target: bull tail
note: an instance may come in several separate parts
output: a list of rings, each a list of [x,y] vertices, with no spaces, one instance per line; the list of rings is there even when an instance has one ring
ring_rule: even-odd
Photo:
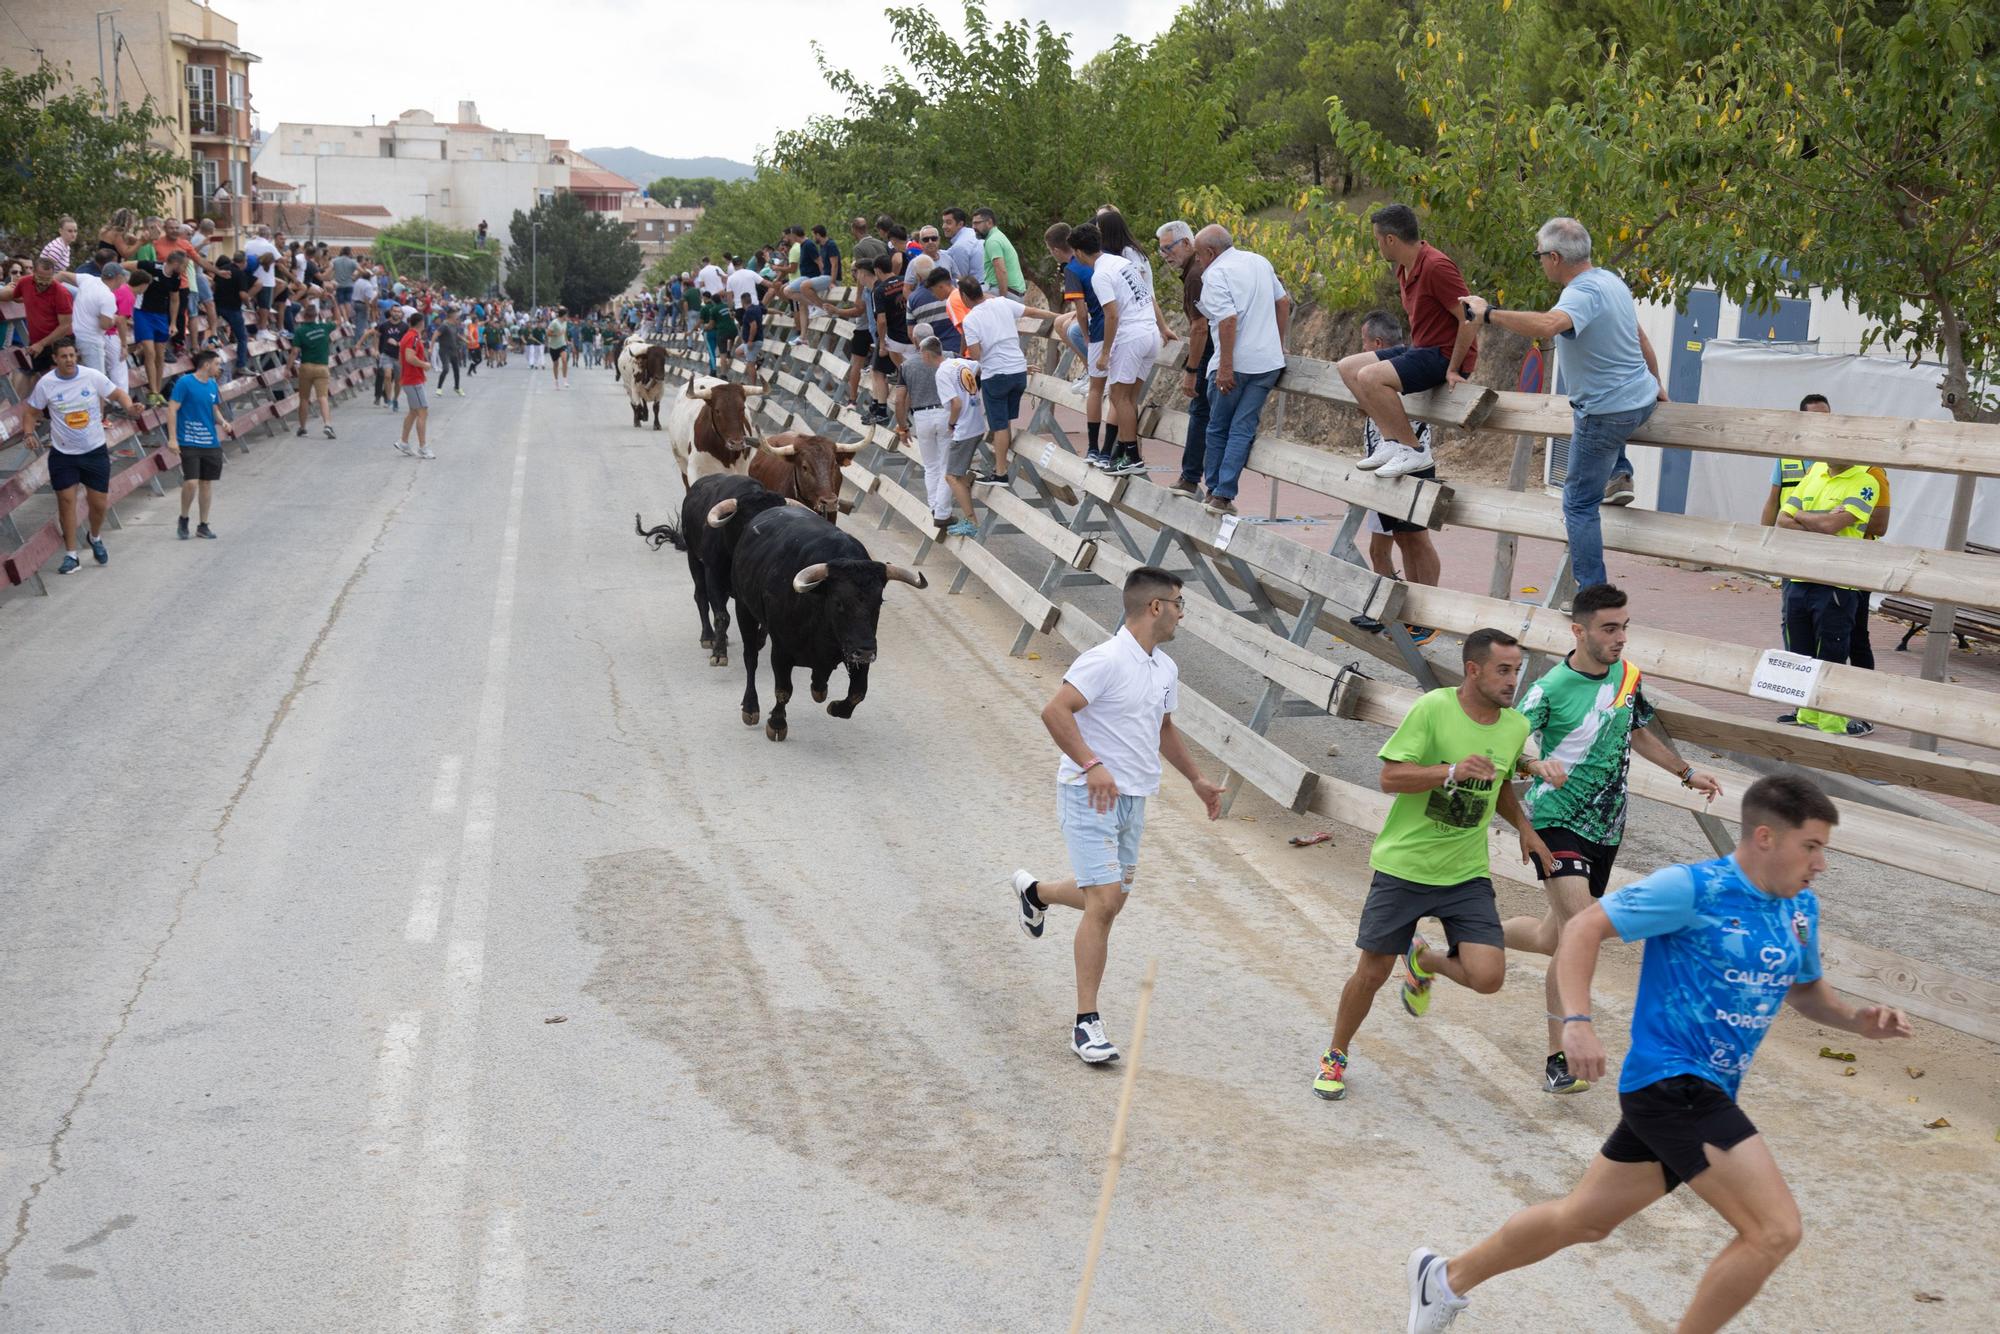
[[[645,527],[639,515],[635,513],[635,531],[656,551],[665,545],[670,544],[676,549],[683,552],[689,550],[686,541],[681,531],[670,523],[663,523],[649,529]]]

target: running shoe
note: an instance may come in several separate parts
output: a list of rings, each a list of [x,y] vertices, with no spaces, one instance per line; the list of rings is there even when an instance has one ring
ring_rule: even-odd
[[[415,456],[407,441],[399,440],[394,442],[394,446],[398,451],[407,456]]]
[[[81,567],[81,562],[76,555],[65,554],[58,570],[58,574],[67,575],[77,572]]]
[[[1108,467],[1110,463],[1110,457],[1103,450],[1091,449],[1086,452],[1086,463],[1090,467],[1102,470]]]
[[[434,459],[437,457],[427,446],[420,448],[417,454],[418,458],[427,460]]]
[[[1070,381],[1068,387],[1071,392],[1078,395],[1086,395],[1089,385],[1089,378],[1086,374]]]
[[[1469,1304],[1468,1299],[1450,1295],[1445,1287],[1446,1259],[1427,1247],[1419,1247],[1411,1253],[1406,1268],[1410,1300],[1407,1334],[1437,1334],[1448,1327]]]
[[[1631,504],[1636,496],[1634,480],[1630,474],[1615,474],[1608,480],[1604,490],[1602,503],[1611,506],[1623,506]]]
[[[1315,1095],[1326,1100],[1342,1100],[1346,1095],[1344,1076],[1347,1060],[1345,1053],[1331,1047],[1322,1057],[1318,1075],[1313,1085]]]
[[[1046,908],[1036,908],[1029,899],[1029,892],[1037,884],[1034,878],[1026,869],[1018,869],[1013,874],[1011,883],[1016,894],[1020,913],[1020,923],[1024,932],[1032,938],[1041,938],[1045,927]]]
[[[1136,452],[1112,460],[1111,465],[1104,470],[1111,475],[1144,475],[1148,467]]]
[[[1861,720],[1851,720],[1846,724],[1845,735],[1852,737],[1861,737],[1870,735],[1875,730],[1871,723]]]
[[[1396,455],[1399,444],[1384,438],[1373,449],[1355,465],[1360,469],[1371,471],[1378,469]]]
[[[1405,623],[1405,628],[1413,644],[1419,646],[1427,644],[1435,638],[1438,632],[1435,628]]]
[[[96,562],[100,566],[108,564],[109,556],[105,544],[99,536],[93,535],[86,535],[86,540]]]
[[[1572,1094],[1586,1091],[1590,1086],[1588,1081],[1577,1078],[1570,1073],[1564,1052],[1556,1052],[1547,1059],[1545,1070],[1544,1090],[1553,1094]]]
[[[967,520],[961,519],[952,523],[946,530],[947,536],[966,537],[976,537],[978,533],[977,526]]]
[[[1401,997],[1403,1006],[1413,1017],[1422,1018],[1428,1013],[1432,999],[1433,975],[1422,970],[1416,960],[1429,943],[1422,934],[1413,936],[1411,945],[1403,959],[1407,976],[1401,987]]]
[[[1010,476],[1005,473],[978,473],[973,476],[973,484],[979,486],[1006,488],[1010,486]]]
[[[323,433],[326,439],[332,440],[337,438],[334,429],[328,424],[323,427]]]
[[[308,432],[306,427],[300,426],[296,431],[296,438],[303,438],[307,436]]]
[[[1402,445],[1398,445],[1396,454],[1375,469],[1376,476],[1387,478],[1399,477],[1434,466],[1434,456],[1428,448],[1417,449]]]
[[[1071,1048],[1084,1063],[1093,1065],[1118,1061],[1120,1053],[1107,1037],[1101,1018],[1094,1016],[1074,1026]]]
[[[191,536],[188,517],[184,515],[179,518],[177,528],[177,535],[179,539],[186,540]]]

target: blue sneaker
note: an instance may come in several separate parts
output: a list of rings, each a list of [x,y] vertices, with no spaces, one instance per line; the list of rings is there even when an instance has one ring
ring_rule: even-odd
[[[947,536],[968,537],[976,537],[978,533],[978,527],[968,520],[960,519],[949,526],[946,530]]]
[[[66,554],[58,569],[59,574],[67,575],[77,572],[81,567],[81,562],[76,556]]]
[[[96,563],[100,565],[107,565],[109,558],[107,549],[100,537],[92,535],[87,538],[89,545]]]
[[[1085,455],[1087,466],[1101,470],[1107,467],[1109,463],[1109,455],[1102,450],[1088,450]]]

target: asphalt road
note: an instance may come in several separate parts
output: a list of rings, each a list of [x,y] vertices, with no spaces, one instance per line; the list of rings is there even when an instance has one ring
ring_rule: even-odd
[[[1066,1323],[1102,1173],[1119,1082],[1068,1054],[1069,922],[1027,942],[1000,881],[1015,865],[1056,866],[1051,751],[1035,716],[1068,654],[1013,661],[1003,609],[974,590],[891,588],[869,700],[845,723],[800,700],[782,746],[737,720],[741,670],[706,665],[679,556],[646,550],[629,526],[678,508],[663,436],[634,430],[607,372],[585,372],[562,394],[516,362],[437,408],[433,463],[397,456],[389,414],[350,402],[336,441],[278,439],[228,461],[209,543],[175,541],[169,502],[131,502],[110,563],[0,603],[0,748],[9,776],[0,855],[0,1330],[1046,1330]],[[1499,997],[1445,996],[1421,1025],[1385,1001],[1357,1044],[1348,1103],[1309,1096],[1365,881],[1363,834],[1300,853],[1282,843],[1306,825],[1251,798],[1220,826],[1171,790],[1152,816],[1138,896],[1117,926],[1103,1009],[1121,1041],[1147,956],[1163,964],[1128,1152],[1092,1307],[1094,1328],[1400,1330],[1403,1256],[1420,1240],[1450,1250],[1572,1181],[1617,1114],[1599,1093],[1557,1103],[1539,1093],[1540,966],[1519,960]],[[1924,1025],[1912,1044],[1862,1050],[1857,1077],[1814,1055],[1824,1037],[1792,1018],[1774,1034],[1744,1097],[1794,1178],[1809,1236],[1740,1327],[1766,1331],[1957,1329],[1995,1304],[1995,1050]],[[1483,1290],[1465,1329],[1665,1330],[1722,1233],[1683,1191],[1614,1239]],[[1633,958],[1610,958],[1601,1012],[1625,1011]],[[857,528],[880,554],[907,557],[907,534],[875,535],[871,511]]]

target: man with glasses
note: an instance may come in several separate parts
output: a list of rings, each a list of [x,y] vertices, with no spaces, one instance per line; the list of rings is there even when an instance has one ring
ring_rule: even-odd
[[[1179,475],[1169,489],[1191,496],[1199,495],[1204,468],[1210,410],[1207,379],[1213,351],[1207,318],[1200,310],[1203,273],[1207,265],[1195,247],[1192,229],[1184,220],[1171,220],[1155,232],[1160,254],[1181,273],[1183,313],[1188,323],[1188,348],[1181,380],[1181,391],[1188,399],[1188,423]]]
[[[1625,444],[1667,396],[1654,351],[1638,321],[1633,294],[1617,275],[1591,264],[1591,235],[1577,219],[1559,216],[1544,223],[1536,236],[1536,255],[1547,278],[1563,292],[1554,308],[1544,312],[1503,310],[1474,295],[1461,300],[1463,328],[1475,336],[1480,326],[1491,324],[1533,339],[1564,338],[1560,358],[1574,416],[1563,508],[1574,578],[1579,588],[1608,582],[1601,540],[1600,505],[1627,505],[1634,499],[1633,470]],[[1454,371],[1452,384],[1464,377]]]
[[[1162,757],[1188,780],[1212,821],[1220,817],[1222,789],[1205,779],[1172,719],[1178,703],[1178,667],[1159,647],[1172,640],[1185,611],[1181,578],[1165,570],[1144,565],[1128,574],[1123,591],[1124,625],[1113,638],[1079,655],[1041,717],[1062,754],[1058,776],[1058,813],[1074,876],[1061,880],[1038,880],[1024,868],[1012,877],[1022,930],[1033,939],[1042,936],[1048,906],[1060,905],[1083,913],[1074,940],[1077,1011],[1070,1047],[1084,1063],[1095,1065],[1119,1059],[1098,1012],[1097,995],[1107,960],[1109,932],[1134,882],[1148,798],[1159,790]]]

